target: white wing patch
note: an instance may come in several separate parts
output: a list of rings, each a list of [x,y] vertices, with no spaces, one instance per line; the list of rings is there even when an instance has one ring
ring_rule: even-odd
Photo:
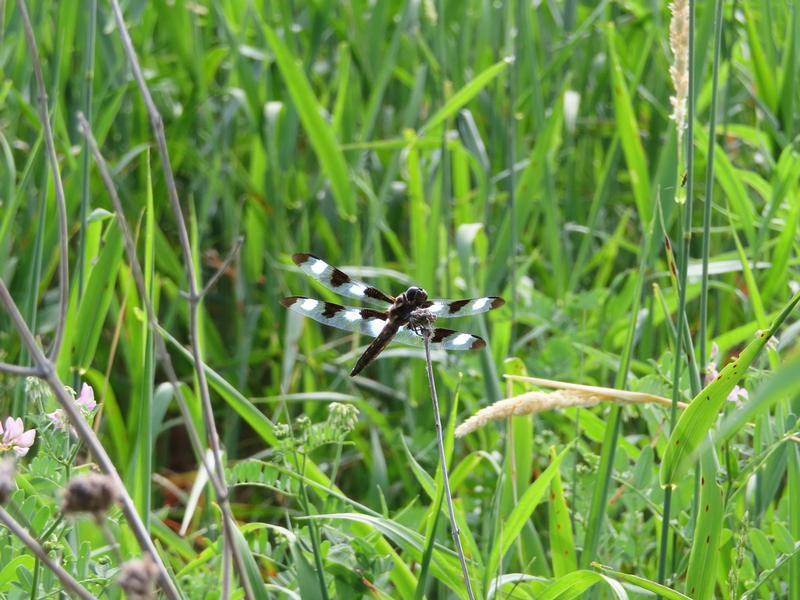
[[[323,260],[315,259],[309,266],[309,268],[313,274],[318,275],[322,274],[328,266]]]
[[[361,297],[365,296],[367,288],[363,285],[354,283],[350,285],[349,290],[350,294],[355,295],[353,296]]]
[[[473,336],[465,333],[461,333],[454,338],[451,342],[453,346],[465,346],[472,342]]]
[[[488,298],[480,298],[474,301],[471,308],[475,311],[479,311],[483,310],[486,305],[489,304]]]
[[[387,322],[375,319],[368,322],[369,333],[375,338],[382,330],[386,323]]]
[[[300,308],[304,311],[308,312],[312,311],[319,305],[319,301],[310,298],[306,298],[301,302]]]

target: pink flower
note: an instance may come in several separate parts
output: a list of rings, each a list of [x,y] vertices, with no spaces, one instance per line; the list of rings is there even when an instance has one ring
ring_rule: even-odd
[[[87,421],[91,422],[91,418],[97,406],[94,396],[94,392],[92,387],[85,382],[82,386],[80,394],[74,400],[75,405],[79,408],[80,412]],[[50,413],[47,413],[47,417],[55,429],[66,432],[70,432],[73,436],[77,436],[76,431],[70,425],[68,416],[64,410],[60,408]]]
[[[69,421],[67,416],[63,409],[58,409],[46,415],[55,429],[63,431],[68,431],[69,425]]]
[[[7,417],[5,421],[5,428],[0,422],[0,432],[3,436],[0,439],[0,452],[5,451],[13,451],[20,457],[25,456],[34,442],[36,433],[35,429],[25,430],[22,418]]]
[[[86,383],[84,383],[79,396],[75,400],[76,405],[80,408],[84,415],[90,415],[96,407],[96,403],[94,399],[94,395],[93,388]]]

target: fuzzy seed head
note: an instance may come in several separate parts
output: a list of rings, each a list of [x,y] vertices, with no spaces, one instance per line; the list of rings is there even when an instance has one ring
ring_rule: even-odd
[[[157,568],[151,560],[146,559],[134,559],[127,562],[122,565],[117,581],[129,600],[149,600],[155,598],[155,580],[157,573]]]
[[[98,518],[110,508],[118,497],[116,485],[109,476],[98,473],[87,473],[73,478],[68,484],[64,492],[63,498],[62,509],[65,514],[84,512],[92,513]]]
[[[549,393],[539,392],[530,392],[514,397],[501,400],[480,410],[457,427],[455,431],[455,437],[462,437],[492,421],[500,420],[509,417],[537,413],[550,410],[574,407],[587,407],[592,406],[602,401],[604,397],[591,392],[577,390],[565,389]]]

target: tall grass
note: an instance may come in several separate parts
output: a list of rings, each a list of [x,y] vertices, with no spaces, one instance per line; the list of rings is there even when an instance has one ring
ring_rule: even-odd
[[[800,211],[797,100],[799,11],[788,3],[695,3],[687,129],[680,144],[671,115],[669,11],[659,4],[446,1],[317,3],[158,2],[121,6],[148,90],[162,119],[176,195],[161,164],[150,118],[108,2],[28,3],[42,60],[54,146],[49,149],[17,1],[0,3],[0,277],[45,351],[52,349],[57,378],[76,387],[89,381],[103,407],[96,430],[178,587],[190,598],[230,585],[252,597],[467,597],[459,561],[452,549],[423,352],[393,344],[359,378],[346,375],[366,341],[292,318],[278,303],[283,296],[303,294],[341,302],[293,268],[289,255],[308,250],[393,294],[419,283],[433,296],[502,295],[510,306],[452,327],[484,336],[489,344],[481,354],[434,356],[455,519],[476,597],[642,597],[641,588],[671,598],[800,597],[800,449],[794,441],[800,412],[796,313]],[[48,454],[50,432],[23,378],[35,364],[4,311],[0,316],[0,418],[20,416],[37,429],[37,442],[21,466],[8,514],[37,537],[48,533],[68,574],[96,596],[111,589],[120,562],[89,520],[67,528],[59,519],[57,494],[65,472]],[[502,397],[529,391],[517,382],[504,394],[503,372],[645,392],[692,404],[679,415],[659,405],[571,408],[511,418],[454,440],[456,424]],[[0,564],[16,561],[0,580],[0,594],[43,593],[56,577],[0,527]],[[211,479],[195,502],[188,499],[216,427],[224,450],[224,482]],[[77,119],[84,113],[125,213],[118,216]],[[121,515],[110,515],[125,560],[139,553]],[[127,221],[144,280],[143,294],[119,224]],[[330,401],[354,406],[360,416],[351,428],[329,410]],[[714,343],[721,380],[706,387],[702,378]],[[749,400],[726,401],[736,383],[749,391]],[[235,523],[226,533],[224,516],[226,486]],[[674,280],[662,230],[676,249]],[[238,548],[239,568],[230,565],[225,548]],[[63,181],[64,219],[59,216],[59,179]],[[757,331],[775,332],[777,347]],[[686,167],[685,205],[679,202]],[[185,516],[189,533],[176,533]]]

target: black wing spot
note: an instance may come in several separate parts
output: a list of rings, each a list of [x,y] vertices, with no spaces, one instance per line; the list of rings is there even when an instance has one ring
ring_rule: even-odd
[[[331,277],[331,284],[336,287],[339,287],[351,281],[351,278],[345,273],[337,268],[333,268],[333,271]]]
[[[371,298],[383,301],[391,304],[395,302],[395,299],[382,292],[376,288],[368,285],[365,291],[365,295]]]
[[[451,315],[458,312],[468,304],[472,301],[468,299],[458,300],[450,303],[448,311]]]
[[[453,330],[440,328],[436,328],[434,331],[430,341],[433,343],[440,343],[444,341],[448,337],[452,335],[458,333]]]
[[[342,306],[326,302],[324,304],[324,309],[322,315],[327,318],[332,318],[338,313],[344,309]]]
[[[360,316],[364,319],[375,319],[386,320],[387,316],[385,312],[364,308],[366,309],[360,309]]]
[[[484,348],[486,345],[486,341],[481,338],[477,336],[475,336],[474,335],[475,339],[470,347],[470,350],[478,350]]]
[[[299,266],[309,261],[309,259],[315,259],[318,258],[308,253],[296,253],[292,255],[292,259],[295,264]]]
[[[499,297],[491,297],[492,302],[491,303],[491,308],[494,309],[504,305],[505,304],[505,300],[503,298]]]

